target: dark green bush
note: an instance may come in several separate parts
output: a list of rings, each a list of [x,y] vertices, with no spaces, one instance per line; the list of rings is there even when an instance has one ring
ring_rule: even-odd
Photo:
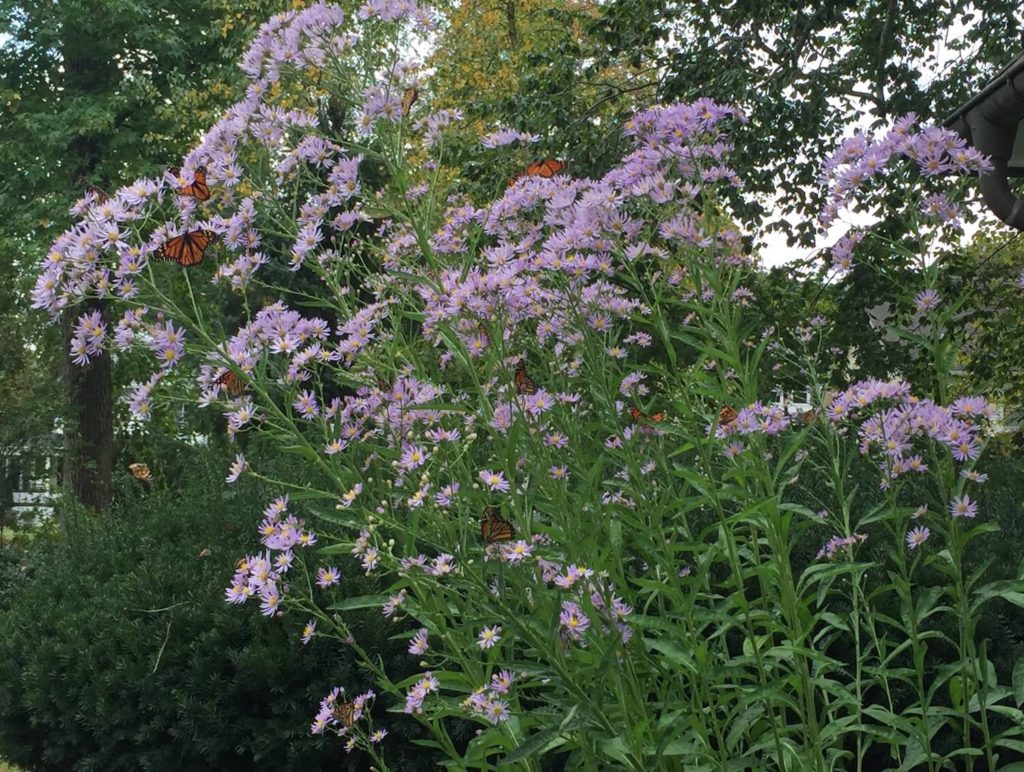
[[[0,605],[0,756],[30,770],[273,770],[367,769],[367,758],[344,754],[341,739],[311,737],[308,729],[321,698],[336,684],[360,690],[369,686],[355,671],[336,642],[315,640],[303,648],[297,637],[305,620],[289,616],[271,621],[259,616],[258,605],[228,606],[222,593],[231,576],[235,559],[256,546],[255,528],[269,493],[253,483],[223,485],[224,460],[196,454],[186,484],[171,487],[157,470],[152,488],[124,478],[113,510],[103,518],[77,513],[62,537],[37,538],[24,557],[8,567],[20,577]],[[390,729],[388,756],[396,768],[433,768],[423,753],[416,762],[401,758],[414,726],[383,715],[377,723]],[[404,650],[386,642],[389,631],[379,613],[368,613],[360,627],[363,644],[406,658]]]

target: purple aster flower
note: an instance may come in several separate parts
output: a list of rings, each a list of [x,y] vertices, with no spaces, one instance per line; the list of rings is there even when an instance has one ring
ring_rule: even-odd
[[[481,480],[491,491],[508,492],[510,489],[509,481],[505,480],[503,472],[499,471],[483,470],[478,474]]]
[[[259,592],[261,600],[261,614],[268,616],[274,616],[281,613],[279,606],[281,598],[276,584],[272,582],[268,582]]]
[[[365,570],[366,574],[368,574],[379,565],[380,559],[380,552],[374,547],[368,547],[363,553],[361,557],[362,568]]]
[[[950,504],[950,512],[952,517],[956,518],[960,517],[972,519],[976,517],[978,509],[978,503],[970,500],[969,496],[965,494],[963,497],[955,497]]]
[[[460,486],[458,482],[453,482],[441,488],[439,492],[435,494],[435,501],[440,507],[449,507],[457,494]]]
[[[926,541],[930,535],[930,531],[927,527],[919,526],[907,532],[906,541],[908,548],[912,550],[915,549]]]
[[[399,468],[405,471],[410,471],[423,465],[428,460],[429,456],[422,447],[414,445],[405,445],[402,452],[399,462]]]
[[[309,620],[304,627],[302,632],[301,641],[304,646],[311,641],[315,634],[316,628],[316,620]]]
[[[528,143],[534,143],[539,141],[539,136],[534,134],[529,134],[509,129],[505,129],[495,131],[483,137],[480,144],[484,147],[490,149],[511,144],[517,141]]]
[[[590,620],[583,612],[579,605],[570,601],[563,601],[559,621],[563,635],[577,641],[581,640],[590,625]]]
[[[491,690],[498,694],[507,694],[512,684],[515,680],[515,674],[509,670],[502,670],[498,673],[493,675],[490,686]]]
[[[501,639],[501,635],[502,628],[498,625],[490,627],[486,627],[479,633],[477,644],[483,651],[494,647]]]
[[[234,463],[230,466],[229,473],[225,480],[228,483],[233,483],[238,480],[241,476],[248,468],[247,462],[243,454],[237,454]]]
[[[491,723],[495,725],[508,720],[510,716],[509,706],[507,702],[499,699],[488,699],[484,704],[482,712],[485,718]]]
[[[323,588],[326,588],[339,583],[341,579],[340,571],[334,567],[322,567],[317,569],[316,575],[317,577],[316,585]]]
[[[918,312],[923,314],[935,308],[939,304],[940,300],[938,293],[932,289],[928,289],[919,293],[915,298],[915,308]]]
[[[454,560],[454,556],[444,553],[435,558],[432,562],[429,568],[425,569],[428,574],[435,576],[445,576],[455,570]]]
[[[420,628],[412,639],[408,650],[411,655],[423,655],[428,649],[428,632],[427,628]]]
[[[512,544],[502,544],[500,547],[500,555],[503,560],[510,565],[518,565],[528,558],[532,556],[532,546],[524,540],[519,540]]]
[[[565,576],[559,575],[554,578],[554,583],[558,586],[564,589],[568,589],[582,579],[587,579],[593,576],[594,570],[572,564],[566,570]]]
[[[545,435],[543,440],[544,444],[550,447],[555,447],[559,449],[566,447],[569,443],[569,438],[564,433],[557,431]]]
[[[315,418],[319,415],[319,406],[315,395],[309,390],[302,391],[293,404],[294,409],[299,413],[301,417],[307,420],[311,420]]]
[[[348,509],[362,491],[363,487],[361,483],[356,483],[352,488],[344,493],[338,503],[337,506],[342,509]]]

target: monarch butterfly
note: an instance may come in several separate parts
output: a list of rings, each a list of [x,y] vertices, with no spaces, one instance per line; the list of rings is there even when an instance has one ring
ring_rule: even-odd
[[[512,177],[510,185],[523,177],[538,176],[538,177],[549,178],[563,170],[566,166],[565,162],[555,159],[548,158],[531,164],[522,172]]]
[[[412,107],[417,102],[419,91],[414,87],[405,88],[401,104],[402,114],[404,116],[408,116]]]
[[[197,265],[203,261],[207,249],[212,242],[216,240],[216,234],[210,231],[201,229],[182,234],[169,240],[161,247],[156,255],[161,259],[176,261],[182,268]]]
[[[240,396],[247,388],[245,382],[231,370],[229,370],[215,380],[215,384],[221,385],[228,395],[232,397]]]
[[[736,410],[730,406],[723,406],[719,413],[719,424],[726,425],[733,423],[736,419],[738,414]]]
[[[487,545],[510,541],[515,537],[515,529],[511,522],[501,517],[496,507],[488,506],[485,510],[485,516],[481,522],[481,536]]]
[[[129,465],[128,467],[133,476],[137,479],[144,482],[151,482],[152,478],[151,471],[145,463],[136,462]]]
[[[523,176],[538,176],[546,178],[550,178],[561,171],[566,167],[566,163],[556,159],[546,159],[530,164],[524,171]]]
[[[514,383],[516,390],[519,395],[532,395],[537,393],[538,389],[538,385],[528,374],[526,370],[525,363],[521,362],[516,367],[514,378]]]
[[[334,707],[333,714],[335,718],[343,723],[347,727],[351,727],[355,722],[355,714],[356,710],[355,703],[350,701],[343,703],[336,703]]]
[[[210,191],[206,181],[206,166],[198,166],[196,169],[194,179],[192,183],[178,188],[179,195],[192,197],[200,201],[207,201],[210,197]],[[180,168],[172,166],[169,170],[173,176],[180,179]]]
[[[629,409],[629,414],[634,422],[638,422],[643,419],[649,420],[653,422],[661,422],[665,419],[666,415],[664,412],[655,413],[648,415],[635,406],[631,406]]]

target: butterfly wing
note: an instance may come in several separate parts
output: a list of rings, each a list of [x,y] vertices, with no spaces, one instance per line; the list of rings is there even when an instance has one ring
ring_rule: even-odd
[[[188,246],[185,253],[178,263],[184,267],[188,267],[200,264],[204,259],[206,250],[212,241],[211,233],[200,230],[187,234],[188,238]]]
[[[489,545],[512,540],[515,536],[515,529],[511,522],[501,517],[498,513],[497,508],[489,506],[485,510],[485,516],[481,522],[481,536],[487,545]]]
[[[516,390],[519,395],[532,395],[537,393],[538,387],[535,381],[529,376],[523,363],[518,363],[514,377],[514,383]]]
[[[525,176],[539,176],[545,178],[550,178],[565,168],[565,163],[556,159],[549,158],[529,165],[525,171]]]
[[[631,418],[635,423],[646,417],[644,413],[636,406],[630,406],[628,409]]]
[[[244,381],[235,374],[233,370],[229,370],[214,381],[218,384],[222,386],[229,396],[234,397],[240,396],[244,391],[246,387]]]
[[[520,179],[524,177],[537,176],[545,178],[549,178],[558,173],[566,167],[566,163],[556,159],[545,159],[538,162],[533,163],[526,167],[521,173],[517,174],[511,178],[509,184],[513,184]]]
[[[165,243],[156,254],[157,258],[179,262],[186,250],[187,234],[172,238]]]
[[[183,267],[188,267],[200,264],[204,259],[206,250],[214,239],[214,234],[204,230],[197,230],[182,234],[167,241],[157,254],[160,258],[174,261]]]
[[[335,717],[347,727],[351,727],[355,722],[355,706],[354,702],[339,703],[335,705],[334,712]]]
[[[194,178],[192,183],[181,186],[178,190],[179,195],[192,197],[200,201],[207,201],[210,197],[210,192],[206,180],[206,166],[199,166],[196,170]],[[180,168],[172,166],[169,170],[172,175],[180,178]]]
[[[730,406],[726,405],[721,408],[719,415],[719,424],[726,425],[733,423],[737,417],[737,411]]]
[[[141,481],[147,482],[151,480],[151,472],[145,463],[137,462],[129,465],[129,469],[135,478]]]
[[[409,87],[404,90],[401,106],[403,116],[408,116],[413,106],[417,101],[419,92],[415,87]]]

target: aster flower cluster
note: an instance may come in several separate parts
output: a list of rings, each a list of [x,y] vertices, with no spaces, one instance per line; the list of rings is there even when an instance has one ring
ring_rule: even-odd
[[[819,551],[815,557],[819,560],[823,559],[832,560],[839,554],[844,553],[851,548],[861,543],[865,542],[868,538],[867,534],[860,533],[856,533],[846,537],[835,535],[831,537]]]
[[[938,406],[930,400],[913,397],[907,382],[870,380],[855,384],[834,398],[828,409],[829,420],[837,423],[849,420],[859,422],[860,452],[866,455],[874,451],[882,452],[883,460],[880,467],[892,478],[908,472],[925,472],[928,467],[920,455],[914,453],[916,438],[929,438],[948,447],[954,459],[960,462],[976,461],[981,452],[981,433],[986,419],[992,419],[992,407],[982,397],[962,397],[948,407]]]
[[[787,429],[791,423],[791,419],[784,408],[778,405],[766,405],[759,401],[738,411],[735,418],[728,422],[719,422],[714,428],[715,437],[724,438],[736,435],[744,436],[753,434],[776,435]],[[740,443],[735,452],[743,450]]]
[[[331,730],[339,736],[347,735],[352,727],[364,718],[368,710],[368,706],[376,696],[374,691],[370,690],[355,697],[349,704],[344,701],[344,688],[335,686],[321,701],[319,709],[310,728],[312,734],[323,734]],[[343,709],[344,704],[348,709]]]
[[[544,582],[548,582],[559,588],[572,591],[575,596],[574,600],[562,600],[559,618],[559,632],[563,642],[571,641],[583,646],[587,645],[586,635],[591,626],[591,619],[584,610],[589,599],[589,606],[603,623],[602,630],[606,636],[614,628],[622,644],[628,643],[632,637],[632,630],[627,622],[634,609],[614,594],[614,589],[603,580],[595,577],[594,570],[571,564],[563,572],[560,564],[547,561],[538,561]]]
[[[824,210],[819,219],[822,225],[828,226],[839,216],[840,212],[853,204],[857,193],[882,175],[886,168],[906,160],[912,160],[925,178],[950,173],[976,173],[992,167],[990,161],[953,131],[938,127],[916,127],[917,117],[912,113],[896,121],[890,130],[877,139],[860,132],[844,142],[822,167],[821,182],[828,186],[828,199]],[[942,222],[953,222],[959,217],[959,210],[944,196],[936,194],[925,199],[922,212]]]
[[[317,541],[316,536],[304,528],[304,523],[288,511],[288,496],[283,496],[270,503],[264,510],[264,519],[259,528],[262,542],[267,549],[263,555],[249,556],[239,561],[231,584],[226,591],[226,599],[231,603],[238,604],[245,603],[250,597],[257,596],[261,599],[261,612],[267,616],[275,616],[282,613],[280,606],[286,587],[282,584],[284,577],[292,567],[295,559],[294,548],[314,546]]]
[[[472,715],[484,719],[495,726],[508,720],[511,715],[509,703],[506,698],[510,688],[515,679],[515,674],[510,671],[504,670],[493,676],[491,682],[486,686],[478,688],[462,703],[462,707]]]
[[[104,349],[107,331],[106,325],[103,321],[101,312],[97,310],[80,316],[75,325],[70,346],[70,352],[74,363],[78,365],[88,364],[91,358],[99,355]]]
[[[733,185],[739,182],[734,172],[720,163],[730,146],[724,141],[722,121],[736,112],[706,100],[694,104],[652,109],[638,115],[627,129],[638,147],[622,164],[599,181],[575,180],[566,176],[521,178],[488,208],[453,207],[430,242],[437,255],[464,251],[471,234],[481,230],[492,242],[481,251],[487,267],[474,266],[467,270],[444,270],[417,288],[425,305],[424,332],[439,346],[448,345],[441,332],[450,324],[470,356],[480,356],[491,344],[492,329],[499,324],[504,339],[531,329],[538,345],[555,339],[557,351],[581,342],[580,325],[600,333],[610,332],[613,322],[647,311],[641,302],[628,296],[624,288],[608,280],[620,261],[632,262],[640,254],[668,255],[660,246],[639,241],[642,231],[655,229],[655,237],[673,243],[680,239],[706,247],[697,222],[682,206],[696,197],[702,187],[724,180]],[[397,229],[387,247],[394,267],[416,258],[418,246],[407,230]],[[633,213],[644,201],[677,207],[677,215],[658,226],[635,217]],[[723,243],[725,258],[741,260],[737,243]]]

